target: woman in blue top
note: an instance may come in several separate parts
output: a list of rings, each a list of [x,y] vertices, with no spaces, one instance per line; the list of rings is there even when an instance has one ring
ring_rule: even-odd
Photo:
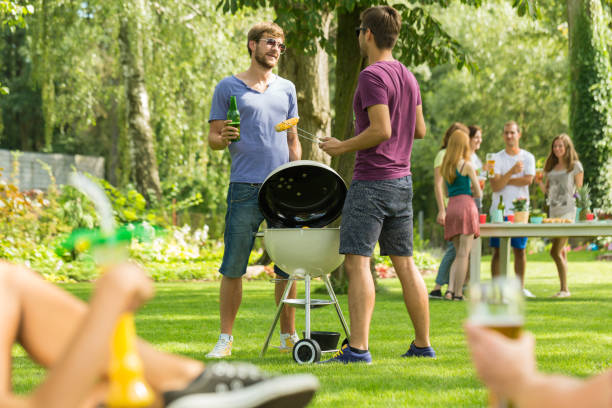
[[[461,130],[455,130],[450,136],[446,152],[441,167],[441,174],[444,179],[449,198],[445,220],[445,239],[452,241],[456,251],[456,255],[450,270],[449,286],[444,299],[453,300],[463,300],[463,285],[467,275],[469,255],[474,238],[480,235],[478,210],[473,199],[481,196],[481,191],[473,164],[469,161],[471,152],[468,134]]]

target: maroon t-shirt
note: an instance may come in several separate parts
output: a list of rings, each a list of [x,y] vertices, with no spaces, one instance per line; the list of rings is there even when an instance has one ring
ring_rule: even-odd
[[[353,179],[358,180],[383,180],[399,178],[411,174],[410,169],[411,152],[414,138],[416,118],[416,107],[422,104],[418,83],[413,74],[401,63],[397,61],[380,61],[369,66],[360,73],[357,88],[354,95],[353,106],[356,121],[355,126],[355,135],[359,134],[370,125],[367,111],[368,107],[379,104],[387,105],[389,109],[392,132],[391,138],[374,147],[356,152],[356,158]]]

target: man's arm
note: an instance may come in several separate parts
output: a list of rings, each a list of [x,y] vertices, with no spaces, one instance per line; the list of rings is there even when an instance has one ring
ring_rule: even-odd
[[[422,105],[418,105],[416,108],[416,118],[415,131],[414,138],[417,139],[422,139],[425,137],[426,133],[426,126],[422,110]]]
[[[296,127],[293,127],[287,130],[287,141],[289,149],[289,160],[292,161],[300,160],[302,155],[302,147],[299,140]]]
[[[512,175],[520,173],[523,169],[523,164],[521,161],[517,161],[511,169],[506,173],[502,175],[496,173],[493,179],[491,179],[491,185],[493,192],[498,192],[502,190],[508,184],[521,186],[530,184],[533,179],[533,175],[523,176],[515,179],[511,179]],[[522,181],[522,184],[516,184],[513,182],[509,182],[512,180],[520,180],[525,178],[529,178]]]
[[[521,186],[530,185],[535,177],[532,175],[526,175],[521,177],[516,178],[512,178],[508,181],[507,185]]]
[[[239,134],[238,129],[226,125],[232,121],[228,120],[214,120],[210,122],[209,127],[208,142],[211,149],[216,150],[222,150],[228,147],[232,140],[237,138]]]
[[[370,126],[358,135],[349,139],[342,141],[335,138],[321,138],[323,142],[319,144],[319,147],[329,154],[333,156],[356,151],[371,148],[389,139],[392,133],[389,110],[387,105],[383,104],[377,104],[367,108]]]

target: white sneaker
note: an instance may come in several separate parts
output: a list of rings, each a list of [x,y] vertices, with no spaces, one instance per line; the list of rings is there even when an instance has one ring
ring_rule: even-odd
[[[208,358],[221,358],[226,357],[231,355],[231,351],[233,342],[233,336],[226,334],[220,334],[217,342],[212,351],[205,356]]]
[[[523,288],[523,293],[526,298],[536,298],[536,297],[532,292],[525,288]]]
[[[551,296],[554,298],[566,298],[571,296],[571,293],[568,291],[560,291],[555,294]]]
[[[293,334],[285,333],[281,333],[280,336],[280,345],[279,350],[282,352],[288,352],[292,350],[294,345],[300,340],[299,337],[295,331],[294,332]]]

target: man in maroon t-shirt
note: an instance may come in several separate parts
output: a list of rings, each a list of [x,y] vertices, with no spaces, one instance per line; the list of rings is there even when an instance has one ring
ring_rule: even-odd
[[[381,254],[390,256],[403,288],[404,300],[415,330],[415,339],[404,356],[436,357],[430,344],[428,298],[424,282],[413,260],[412,246],[413,238],[412,187],[410,164],[412,145],[415,138],[424,138],[426,130],[422,110],[419,87],[414,75],[391,55],[400,31],[401,19],[394,7],[378,6],[365,10],[361,16],[361,26],[356,28],[361,54],[368,59],[368,67],[361,72],[353,103],[356,121],[354,137],[343,141],[325,137],[319,147],[332,156],[357,151],[353,179],[344,204],[340,236],[340,253],[346,254],[345,265],[349,280],[348,298],[351,323],[351,336],[340,351],[329,362],[371,362],[368,343],[370,323],[375,301],[375,287],[370,271],[370,258],[378,240]]]

